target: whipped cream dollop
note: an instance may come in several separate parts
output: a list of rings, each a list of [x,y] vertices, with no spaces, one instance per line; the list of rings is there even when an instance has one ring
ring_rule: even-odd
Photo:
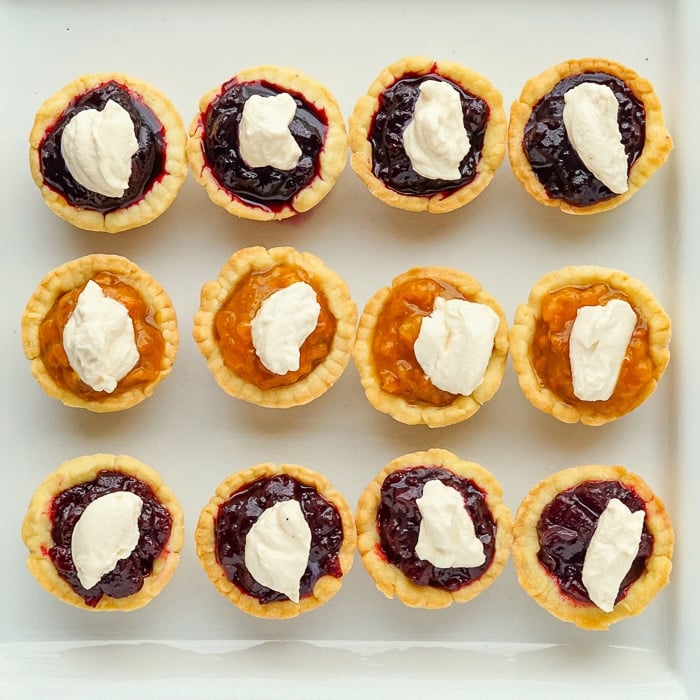
[[[136,345],[133,322],[125,306],[116,300],[105,295],[100,285],[90,280],[78,297],[77,303],[66,323],[63,333],[63,345],[70,365],[84,383],[90,386],[93,390],[111,393],[116,389],[117,384],[135,365],[139,358],[139,352]]]
[[[412,119],[404,130],[403,139],[404,148],[414,170],[420,175],[429,179],[456,180],[461,177],[459,165],[470,150],[470,140],[464,125],[462,108],[459,92],[446,81],[426,80],[419,86],[419,96],[416,102]]]
[[[496,332],[500,321],[498,315],[487,305],[460,299],[446,299],[439,296],[435,298],[432,314],[423,317],[418,336],[414,344],[414,352],[421,369],[437,388],[455,394],[470,395],[482,381],[491,356]]]
[[[584,82],[568,90],[564,95],[563,121],[569,140],[587,169],[614,193],[620,194],[628,191],[628,163],[618,123],[618,103],[612,90],[604,85],[588,82]]]
[[[415,551],[418,556],[439,568],[468,567],[479,566],[485,562],[485,555],[483,545],[476,535],[473,521],[465,507],[464,498],[456,489],[446,485],[436,478],[425,482],[422,494],[416,501],[422,517]]]
[[[595,605],[605,612],[612,612],[621,583],[629,571],[639,549],[645,516],[645,510],[639,510],[633,513],[624,503],[614,497],[608,504],[599,519],[585,556],[582,577],[583,582],[590,598]]]
[[[283,92],[273,96],[252,95],[245,102],[239,129],[239,153],[248,166],[252,168],[269,166],[283,170],[290,170],[296,167],[302,152],[289,128],[296,112],[296,103],[291,95]]]
[[[78,183],[90,191],[109,197],[121,197],[128,188],[132,170],[132,158],[139,148],[132,119],[128,112],[114,100],[108,100],[103,109],[84,109],[71,118],[65,128],[61,137],[61,153],[69,172]]]
[[[117,491],[102,496],[89,503],[78,520],[73,531],[71,542],[71,553],[81,585],[88,590],[98,583],[103,576],[113,570],[119,561],[131,555],[138,543],[140,535],[138,521],[143,505],[142,499],[137,495],[129,491]]]
[[[244,556],[245,566],[256,581],[266,587],[286,595],[292,601],[298,604],[300,597],[300,581],[308,564],[311,542],[311,532],[298,501],[292,499],[279,502],[263,511],[250,530],[246,538]]]
[[[301,347],[306,339],[313,331],[317,324],[321,308],[313,288],[307,282],[296,282],[275,292],[264,300],[258,312],[251,322],[252,340],[255,351],[264,366],[270,371],[279,375],[299,369]]]
[[[604,401],[610,398],[615,388],[625,355],[637,321],[637,316],[628,302],[613,298],[605,305],[584,306],[579,308],[571,330],[569,342],[569,354],[574,394],[580,399],[586,401]]]

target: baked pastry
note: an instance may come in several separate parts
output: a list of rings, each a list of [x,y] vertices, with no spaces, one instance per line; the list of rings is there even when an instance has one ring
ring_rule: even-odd
[[[342,374],[349,361],[356,330],[357,308],[344,281],[315,256],[289,247],[265,248],[257,246],[238,250],[224,265],[217,280],[206,283],[202,289],[200,306],[195,316],[193,336],[217,383],[230,395],[265,407],[284,408],[305,404],[325,393]]]
[[[673,146],[672,139],[665,126],[661,104],[651,84],[630,68],[604,58],[583,58],[565,61],[550,68],[526,82],[519,98],[511,107],[508,131],[509,156],[513,171],[528,193],[540,203],[573,214],[592,214],[612,209],[628,199],[637,192],[666,160]]]
[[[199,101],[199,112],[190,124],[187,154],[194,179],[205,187],[211,201],[235,216],[256,220],[284,219],[311,209],[329,193],[347,162],[347,136],[344,119],[336,101],[328,89],[309,76],[293,68],[265,65],[240,71],[222,85],[209,91]]]
[[[68,460],[47,476],[32,496],[22,527],[22,539],[29,550],[28,567],[43,588],[61,600],[78,608],[95,611],[130,611],[144,606],[160,593],[177,568],[183,543],[183,513],[178,501],[154,470],[136,459],[123,455],[95,454]]]
[[[391,206],[411,211],[448,212],[463,206],[480,194],[491,181],[505,154],[506,134],[506,119],[501,96],[488,79],[457,63],[410,55],[384,69],[357,103],[349,121],[349,138],[352,168],[374,196]]]
[[[162,214],[173,202],[188,173],[185,149],[186,133],[181,117],[169,99],[155,88],[142,80],[119,73],[100,73],[80,76],[44,102],[37,112],[30,135],[30,165],[32,176],[49,208],[61,218],[82,229],[115,233],[147,224]]]
[[[534,406],[566,423],[581,422],[588,425],[600,425],[617,419],[636,408],[651,395],[665,371],[670,358],[671,321],[662,307],[643,283],[618,270],[590,265],[567,267],[548,273],[533,286],[527,303],[517,307],[514,323],[510,330],[510,351],[521,389]]]
[[[507,320],[501,307],[473,277],[461,271],[448,268],[427,266],[414,268],[396,277],[390,286],[380,289],[367,303],[360,319],[353,355],[368,400],[377,409],[406,424],[425,424],[431,427],[440,427],[463,421],[471,416],[497,392],[503,378],[508,350]]]
[[[641,477],[620,466],[587,465],[567,469],[550,475],[530,490],[517,510],[514,526],[513,559],[521,586],[538,603],[556,617],[585,629],[604,630],[617,621],[641,613],[662,587],[669,581],[674,543],[674,534],[668,514],[663,504]]]
[[[130,260],[117,255],[92,254],[68,262],[47,273],[28,300],[22,318],[22,344],[33,374],[44,391],[68,406],[85,408],[95,412],[110,412],[130,408],[151,395],[157,385],[171,372],[179,341],[176,314],[169,297],[156,280]]]
[[[512,535],[512,521],[509,509],[502,501],[502,489],[492,475],[479,464],[466,461],[442,448],[402,455],[390,462],[364,490],[359,500],[356,513],[358,548],[363,564],[380,591],[388,598],[396,597],[408,607],[441,608],[471,600],[485,590],[499,576],[509,558]]]
[[[231,475],[219,485],[214,496],[201,512],[195,532],[196,551],[203,569],[217,590],[241,610],[256,617],[281,619],[293,617],[321,606],[340,590],[344,577],[352,566],[356,544],[356,535],[352,513],[345,499],[321,474],[297,465],[263,463]]]

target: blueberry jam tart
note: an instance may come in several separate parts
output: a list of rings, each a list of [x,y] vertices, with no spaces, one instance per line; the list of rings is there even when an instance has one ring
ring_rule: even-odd
[[[30,165],[32,176],[49,208],[60,217],[79,228],[114,233],[141,226],[151,222],[165,212],[175,199],[187,175],[186,132],[180,115],[167,97],[145,81],[118,73],[98,73],[77,78],[43,103],[36,114],[30,137]]]
[[[345,166],[347,158],[347,137],[344,120],[337,102],[328,89],[309,76],[294,69],[277,66],[260,66],[241,71],[200,98],[199,111],[190,124],[187,152],[192,175],[206,190],[212,202],[239,217],[256,220],[279,220],[310,210],[328,195]]]
[[[183,541],[183,513],[177,500],[154,470],[136,459],[123,455],[95,454],[73,459],[62,464],[43,481],[32,497],[22,527],[22,538],[29,550],[28,567],[40,584],[57,598],[76,607],[93,611],[130,611],[144,606],[160,593],[177,568]]]
[[[478,464],[463,460],[447,450],[435,449],[407,454],[393,460],[364,490],[359,500],[355,516],[358,538],[358,548],[364,566],[381,592],[388,598],[397,598],[407,606],[435,609],[472,600],[494,582],[504,568],[510,554],[512,531],[511,513],[503,501],[501,486],[487,470]]]
[[[239,609],[253,616],[272,619],[290,618],[314,609],[325,603],[341,589],[344,575],[351,569],[356,545],[356,533],[351,511],[343,496],[319,473],[297,465],[263,463],[231,475],[220,484],[215,495],[202,510],[195,532],[196,551],[203,569],[217,590]]]
[[[449,212],[465,205],[482,192],[491,181],[505,154],[506,134],[506,119],[501,95],[486,78],[460,64],[417,56],[410,56],[399,60],[384,69],[357,103],[349,121],[349,141],[352,153],[351,166],[373,195],[388,205],[410,211]]]
[[[668,514],[663,504],[641,477],[620,466],[585,465],[554,473],[532,488],[519,506],[514,523],[513,557],[520,585],[533,599],[554,616],[584,629],[603,630],[619,620],[641,613],[670,578],[674,534]]]
[[[652,85],[630,68],[604,58],[585,58],[565,61],[528,80],[511,109],[508,130],[509,156],[514,173],[526,190],[536,201],[572,214],[592,214],[612,209],[634,195],[664,163],[673,147],[672,139],[665,126],[662,107]]]

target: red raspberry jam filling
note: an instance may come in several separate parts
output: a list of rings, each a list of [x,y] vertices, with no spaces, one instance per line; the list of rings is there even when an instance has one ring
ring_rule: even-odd
[[[49,551],[49,555],[58,573],[90,607],[95,607],[103,595],[113,598],[127,597],[141,590],[145,577],[152,573],[153,563],[162,553],[170,537],[172,519],[169,512],[156,497],[149,485],[137,478],[119,471],[102,470],[94,480],[73,486],[55,496],[51,505],[52,537],[54,544]],[[138,521],[140,536],[136,548],[129,556],[119,561],[113,571],[105,574],[95,586],[87,590],[81,586],[71,552],[71,542],[73,531],[80,517],[90,503],[100,497],[116,491],[129,491],[142,498],[143,504]]]
[[[452,591],[458,590],[478,579],[490,566],[495,554],[496,540],[496,525],[487,505],[484,492],[472,481],[437,466],[419,466],[395,471],[388,475],[381,488],[381,499],[377,517],[377,525],[382,550],[388,561],[397,567],[416,585],[431,586]],[[484,547],[485,562],[478,567],[439,568],[418,557],[415,551],[420,528],[421,516],[416,500],[422,496],[424,484],[432,479],[438,479],[445,485],[454,488],[463,496],[465,507],[474,524],[476,535]]]
[[[248,594],[258,599],[262,604],[289,600],[287,596],[260,584],[254,579],[245,566],[245,547],[247,535],[264,510],[280,502],[292,499],[297,500],[311,532],[311,544],[308,564],[300,582],[300,598],[310,595],[319,579],[327,575],[339,578],[343,575],[338,556],[343,539],[343,530],[341,518],[335,506],[324,498],[313,486],[303,484],[285,473],[247,483],[220,505],[215,524],[216,556],[228,579]]]
[[[551,199],[559,199],[576,206],[584,206],[607,200],[616,195],[586,168],[568,139],[563,121],[564,95],[568,90],[584,82],[591,82],[607,86],[612,90],[618,102],[618,124],[628,162],[628,172],[643,150],[645,139],[645,108],[623,81],[606,73],[596,72],[586,72],[563,79],[535,106],[524,130],[523,150],[535,174]]]
[[[164,128],[150,108],[129,88],[111,80],[76,97],[67,107],[45,135],[39,147],[41,170],[45,184],[65,197],[72,206],[107,213],[114,210],[126,207],[142,199],[156,181],[163,176],[166,157],[166,141]],[[64,129],[71,119],[85,109],[103,110],[108,100],[113,100],[128,112],[133,122],[139,150],[132,156],[132,169],[128,188],[121,197],[111,197],[89,190],[77,182],[68,170],[61,152],[61,140]]]
[[[560,493],[545,507],[538,522],[537,531],[540,547],[538,559],[554,578],[563,593],[578,603],[592,603],[582,580],[582,574],[585,555],[601,514],[612,499],[617,498],[633,512],[644,509],[644,501],[632,490],[617,481],[587,481]],[[643,529],[638,553],[630,569],[621,584],[616,603],[624,597],[630,587],[645,570],[647,561],[652,552],[654,540],[645,523]]]

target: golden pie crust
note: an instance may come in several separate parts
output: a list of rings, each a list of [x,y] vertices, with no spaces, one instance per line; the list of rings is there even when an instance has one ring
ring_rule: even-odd
[[[68,262],[52,270],[41,280],[28,301],[22,316],[21,335],[25,357],[29,360],[32,373],[44,391],[67,406],[83,408],[100,413],[124,410],[136,405],[153,394],[156,387],[171,371],[178,348],[179,336],[175,310],[168,295],[153,277],[127,258],[121,256],[105,254],[92,254]],[[112,273],[136,290],[151,311],[150,320],[157,328],[164,342],[160,372],[148,383],[135,383],[133,387],[110,394],[105,392],[98,398],[85,398],[58,383],[49,372],[41,356],[40,330],[42,323],[56,301],[64,294],[82,286],[100,272]]]
[[[591,265],[570,266],[545,274],[531,289],[527,303],[518,306],[513,324],[509,332],[511,357],[523,394],[537,408],[566,423],[580,422],[587,425],[596,426],[618,419],[640,405],[652,394],[665,371],[670,359],[671,321],[660,304],[642,282],[619,270]],[[603,410],[608,402],[582,401],[573,405],[546,386],[538,374],[533,362],[532,348],[544,298],[551,292],[566,287],[586,287],[598,283],[604,283],[612,289],[622,291],[647,328],[648,356],[651,368],[651,375],[640,391],[623,406],[609,410]],[[615,401],[616,389],[609,401]]]
[[[343,495],[335,489],[323,475],[307,468],[292,464],[262,463],[233,474],[226,478],[217,488],[214,496],[202,510],[194,533],[197,555],[201,565],[217,591],[241,610],[255,617],[274,619],[287,619],[317,608],[325,603],[341,589],[344,577],[352,567],[357,540],[353,514]],[[243,487],[258,480],[272,477],[283,473],[302,484],[313,487],[324,499],[334,505],[340,517],[343,531],[343,539],[337,556],[343,576],[324,575],[316,583],[311,594],[300,598],[299,604],[290,600],[274,601],[264,604],[229,580],[218,560],[216,549],[215,528],[220,506]]]
[[[255,245],[235,252],[224,265],[217,280],[206,283],[202,288],[200,306],[195,316],[193,336],[210,370],[220,387],[231,396],[265,407],[284,408],[305,404],[321,396],[339,379],[349,362],[355,337],[357,317],[357,308],[344,281],[322,261],[311,253],[298,251],[291,247],[266,248]],[[215,328],[216,315],[242,280],[252,272],[270,269],[281,265],[296,267],[308,274],[314,287],[323,294],[331,314],[336,319],[336,330],[327,355],[305,376],[290,384],[271,388],[263,388],[242,377],[225,364]]]
[[[424,424],[430,427],[442,427],[466,420],[479,410],[483,404],[492,398],[500,387],[505,371],[509,343],[507,320],[499,303],[484,290],[476,279],[464,272],[450,268],[433,266],[413,268],[395,278],[390,285],[379,290],[369,299],[360,318],[353,355],[367,399],[378,410],[405,424]],[[413,403],[401,396],[390,393],[382,387],[377,370],[373,347],[377,324],[385,307],[391,299],[393,292],[407,282],[424,278],[437,280],[453,287],[467,300],[487,305],[499,316],[500,322],[496,332],[492,354],[482,382],[469,396],[457,395],[447,406],[432,405],[426,402]],[[407,361],[417,364],[412,352]]]
[[[665,126],[662,107],[652,85],[633,70],[619,63],[603,58],[582,58],[565,61],[551,67],[526,82],[519,97],[511,107],[508,128],[508,140],[509,158],[514,173],[525,189],[535,200],[544,205],[558,208],[565,213],[576,214],[593,214],[610,210],[631,198],[666,161],[673,146],[673,141]],[[562,79],[586,72],[602,72],[621,79],[645,108],[645,142],[641,153],[630,169],[628,177],[628,190],[604,201],[582,206],[570,204],[561,199],[551,198],[535,174],[522,147],[524,132],[533,109]]]
[[[187,153],[190,168],[196,181],[204,187],[211,201],[231,214],[242,218],[261,221],[285,219],[310,210],[328,195],[345,167],[347,159],[347,134],[344,120],[337,101],[328,89],[311,77],[293,68],[270,65],[264,65],[241,70],[228,80],[236,79],[240,84],[264,81],[282,90],[299,95],[327,119],[327,130],[323,147],[320,154],[318,171],[312,181],[295,195],[283,207],[267,208],[244,201],[219,183],[208,162],[204,150],[205,128],[204,120],[211,103],[223,93],[226,84],[214,88],[202,96],[199,102],[199,112],[190,123]]]
[[[472,600],[492,584],[504,568],[509,558],[512,538],[512,520],[510,511],[502,499],[502,488],[490,472],[477,463],[464,460],[447,450],[435,448],[406,454],[391,461],[366,487],[359,499],[355,516],[358,538],[358,549],[364,566],[381,592],[388,598],[396,598],[409,607],[432,609],[444,608],[454,603],[463,603]],[[473,482],[483,492],[491,515],[496,525],[496,546],[493,560],[486,571],[477,579],[456,591],[452,591],[428,585],[423,586],[415,584],[398,568],[388,561],[382,549],[377,523],[377,516],[381,501],[381,489],[386,478],[393,472],[421,466],[431,466],[440,467]]]
[[[443,213],[455,210],[469,203],[487,187],[504,158],[506,147],[506,118],[500,93],[488,79],[469,68],[451,61],[437,61],[423,56],[409,56],[399,60],[384,69],[370,86],[367,93],[359,99],[349,120],[349,142],[352,153],[350,166],[367,187],[372,195],[390,206],[410,211],[426,211],[432,213]],[[478,163],[476,176],[472,181],[456,189],[424,196],[404,194],[390,188],[380,179],[375,176],[373,170],[373,154],[369,135],[382,94],[402,77],[436,74],[486,102],[490,110],[481,157]]]
[[[513,558],[520,584],[535,601],[557,618],[573,623],[584,629],[604,630],[617,621],[641,613],[661,588],[669,582],[674,544],[674,532],[667,512],[663,504],[641,477],[620,466],[587,465],[569,468],[551,475],[532,488],[517,510],[514,525]],[[588,481],[617,481],[634,491],[645,503],[645,524],[654,539],[653,549],[644,572],[629,588],[627,593],[608,614],[592,603],[585,604],[574,600],[563,594],[554,578],[538,560],[539,545],[537,525],[544,509],[559,493]]]
[[[142,226],[151,222],[165,212],[175,199],[187,175],[188,169],[185,149],[187,137],[182,118],[170,100],[158,90],[143,80],[119,73],[99,73],[84,75],[69,83],[43,103],[36,114],[29,138],[30,143],[29,162],[32,176],[48,207],[56,214],[76,227],[87,230],[115,233]],[[48,186],[44,181],[41,168],[39,150],[45,136],[72,101],[89,91],[111,81],[125,87],[150,109],[163,127],[166,142],[165,161],[162,173],[139,200],[127,206],[104,213],[72,205],[62,194]]]
[[[157,473],[149,466],[129,456],[106,454],[94,454],[79,457],[66,461],[44,479],[31,498],[22,526],[22,538],[29,551],[27,563],[31,572],[44,589],[66,603],[85,610],[94,611],[130,611],[144,606],[159,594],[172,577],[178,565],[184,537],[184,518],[179,502]],[[94,480],[101,470],[117,471],[130,475],[146,483],[152,490],[157,499],[170,513],[172,520],[170,536],[161,555],[154,561],[152,573],[145,577],[143,586],[140,591],[124,598],[112,598],[104,594],[95,607],[89,606],[58,573],[48,554],[54,543],[52,537],[51,503],[57,495],[76,485]]]

